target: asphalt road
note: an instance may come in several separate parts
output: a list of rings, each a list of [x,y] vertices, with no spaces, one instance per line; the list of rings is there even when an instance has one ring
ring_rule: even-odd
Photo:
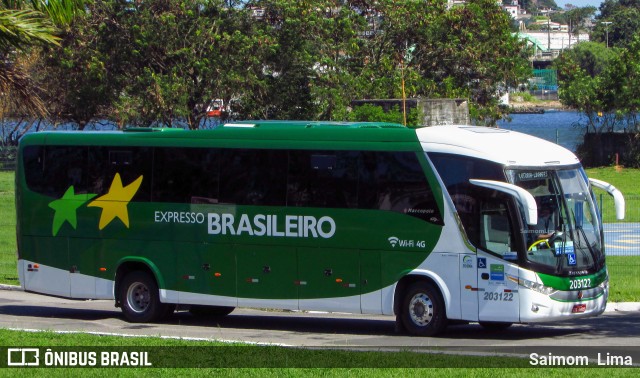
[[[640,256],[640,223],[603,223],[604,233],[604,238],[607,255],[616,256]]]
[[[383,316],[287,312],[275,312],[247,309],[237,309],[229,316],[219,319],[196,318],[187,312],[178,312],[164,322],[153,324],[132,324],[123,320],[119,309],[115,308],[112,301],[79,301],[50,297],[18,291],[0,291],[0,328],[93,332],[109,334],[143,335],[235,341],[305,347],[374,349],[412,349],[437,348],[480,352],[505,353],[527,355],[533,348],[539,352],[554,350],[574,351],[581,348],[604,354],[624,353],[633,356],[634,363],[640,362],[640,311],[608,312],[598,318],[578,319],[561,323],[538,325],[515,325],[504,331],[488,331],[476,324],[450,326],[442,336],[432,338],[412,337],[396,333],[394,318]]]

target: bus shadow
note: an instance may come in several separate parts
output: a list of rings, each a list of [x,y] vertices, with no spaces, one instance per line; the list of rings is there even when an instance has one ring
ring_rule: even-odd
[[[395,334],[395,324],[391,317],[389,320],[371,319],[343,318],[317,317],[305,314],[295,315],[288,313],[280,313],[272,315],[258,315],[232,314],[225,317],[214,317],[208,318],[200,316],[194,316],[187,312],[177,312],[166,321],[175,324],[179,324],[193,326],[241,329],[300,332],[301,333],[336,334],[371,335],[377,335],[386,336]]]
[[[115,311],[92,309],[85,309],[69,308],[41,306],[7,305],[2,305],[0,308],[0,314],[22,317],[58,318],[62,319],[81,320],[91,321],[98,320],[102,320],[117,317],[119,316],[119,312]]]
[[[389,316],[389,320],[348,318],[316,317],[311,314],[292,315],[288,313],[284,315],[255,315],[233,314],[220,318],[206,318],[193,316],[187,312],[175,313],[167,322],[174,324],[205,327],[233,328],[258,331],[263,330],[308,333],[383,336],[414,337],[403,332],[398,332],[393,318]],[[515,325],[507,329],[498,331],[485,329],[477,323],[457,325],[451,325],[441,334],[437,338],[458,340],[495,340],[512,341],[559,337],[574,335],[595,334],[593,327],[578,322],[572,325],[567,324],[563,326],[545,325]],[[617,336],[604,330],[606,336]],[[597,330],[600,337],[603,330]]]
[[[397,332],[393,317],[372,319],[353,317],[348,317],[300,313],[280,312],[256,312],[256,314],[232,313],[225,317],[215,317],[209,318],[192,315],[188,312],[177,312],[161,322],[152,324],[126,323],[119,310],[87,309],[26,305],[6,304],[0,306],[0,315],[6,315],[26,318],[31,317],[85,321],[98,321],[112,319],[122,323],[120,328],[131,330],[153,328],[160,330],[165,326],[208,327],[249,330],[256,331],[256,339],[260,340],[260,331],[284,331],[316,334],[315,338],[336,334],[377,336],[382,337],[391,336],[401,341],[403,337],[413,337],[402,332]],[[476,323],[451,325],[436,339],[467,340],[521,341],[560,338],[575,335],[586,343],[604,338],[640,338],[640,313],[617,313],[603,315],[596,318],[578,319],[564,322],[540,324],[517,324],[507,329],[498,331],[485,329]]]

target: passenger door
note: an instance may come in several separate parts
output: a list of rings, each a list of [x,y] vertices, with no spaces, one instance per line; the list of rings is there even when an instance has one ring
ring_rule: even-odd
[[[479,248],[477,261],[478,285],[479,321],[519,322],[518,271],[517,240],[508,202],[497,198],[489,198],[480,200],[479,207]]]

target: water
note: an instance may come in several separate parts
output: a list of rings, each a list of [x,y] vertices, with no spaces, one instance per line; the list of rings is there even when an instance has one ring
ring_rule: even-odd
[[[547,111],[543,114],[513,114],[511,122],[502,121],[498,123],[500,128],[521,132],[541,138],[558,144],[574,152],[583,139],[584,129],[576,126],[581,119],[580,113],[572,111],[552,111]],[[116,129],[115,124],[105,121],[91,124],[87,126],[86,130],[112,130]],[[0,138],[5,141],[9,135],[4,135],[6,130],[13,130],[15,125],[8,124],[8,127],[3,127],[0,131]],[[57,130],[65,130],[74,129],[71,124],[58,126]],[[45,125],[42,129],[49,129]]]
[[[505,129],[521,132],[547,140],[558,144],[575,153],[578,145],[582,142],[584,134],[584,128],[576,126],[581,120],[580,113],[573,111],[559,111],[551,110],[541,114],[513,114],[511,122],[502,121],[498,123],[499,127]]]

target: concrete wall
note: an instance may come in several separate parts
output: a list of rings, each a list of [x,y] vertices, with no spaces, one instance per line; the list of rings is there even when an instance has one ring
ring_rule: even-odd
[[[407,113],[414,108],[418,107],[423,118],[421,124],[425,126],[470,124],[468,101],[465,99],[432,99],[410,98],[406,100]],[[354,107],[366,104],[371,104],[376,106],[380,106],[386,111],[396,107],[402,111],[403,105],[403,99],[372,99],[370,100],[356,100],[352,101],[352,106]]]
[[[465,125],[470,123],[468,104],[467,99],[418,99],[418,105],[421,110],[425,126],[448,125]]]

